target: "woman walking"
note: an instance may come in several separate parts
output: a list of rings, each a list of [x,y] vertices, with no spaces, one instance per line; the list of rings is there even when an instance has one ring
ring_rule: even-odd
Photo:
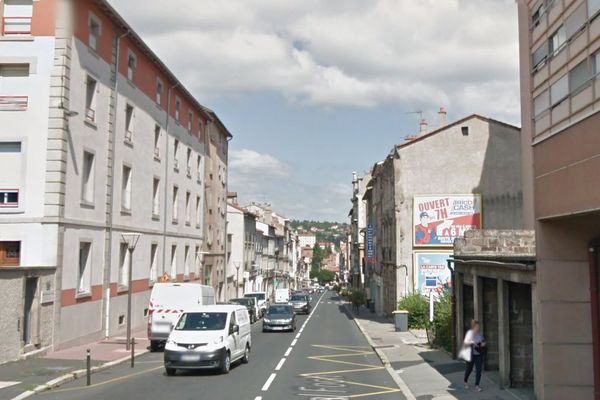
[[[473,320],[471,324],[471,329],[466,333],[463,344],[464,348],[471,351],[470,357],[464,357],[466,362],[466,367],[464,379],[465,388],[469,389],[468,380],[470,375],[474,367],[476,372],[475,389],[477,392],[481,392],[480,382],[482,371],[483,357],[485,350],[486,343],[478,321]]]

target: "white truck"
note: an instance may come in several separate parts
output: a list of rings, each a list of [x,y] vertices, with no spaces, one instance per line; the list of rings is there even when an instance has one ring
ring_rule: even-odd
[[[201,306],[214,305],[215,301],[214,289],[212,287],[203,285],[196,283],[156,283],[153,287],[151,292],[149,306],[148,331],[148,337],[150,341],[150,346],[152,351],[157,351],[161,344],[165,343],[174,325],[182,313],[187,310],[196,309]]]
[[[246,292],[243,297],[252,297],[256,299],[258,310],[259,308],[258,318],[262,318],[266,312],[267,309],[269,304],[268,303],[268,297],[266,292]]]
[[[289,288],[280,288],[275,290],[275,303],[289,303],[290,297],[290,292]]]

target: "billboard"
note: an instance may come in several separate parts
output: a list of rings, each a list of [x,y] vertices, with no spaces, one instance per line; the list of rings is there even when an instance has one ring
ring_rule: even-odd
[[[451,289],[451,273],[447,266],[447,261],[453,253],[449,252],[434,251],[432,252],[414,252],[415,280],[415,291],[424,294],[428,293],[430,289],[440,292]]]
[[[482,228],[481,196],[477,194],[451,194],[449,195],[427,195],[414,197],[413,212],[413,242],[415,247],[452,247],[455,239],[463,236],[465,231]]]

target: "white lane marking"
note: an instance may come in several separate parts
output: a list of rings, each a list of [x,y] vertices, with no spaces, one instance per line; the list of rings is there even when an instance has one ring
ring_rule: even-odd
[[[292,347],[289,347],[285,353],[284,356],[287,357],[288,357],[292,350]]]
[[[297,339],[295,339],[291,342],[290,346],[293,346],[291,347],[295,346],[296,342],[297,344]]]
[[[0,381],[0,389],[1,389],[16,385],[22,383],[19,381]]]
[[[276,373],[272,373],[269,377],[265,383],[262,388],[262,391],[267,391],[269,388],[271,384],[275,378],[277,374]]]
[[[262,400],[262,396],[256,396],[254,400]]]
[[[275,368],[275,371],[279,371],[283,365],[286,360],[285,356],[284,358],[281,359]]]
[[[298,333],[295,338],[295,339],[299,339],[300,337],[300,333]]]

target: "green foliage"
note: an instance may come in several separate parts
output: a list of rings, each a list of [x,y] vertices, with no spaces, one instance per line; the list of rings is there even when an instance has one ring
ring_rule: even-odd
[[[351,303],[355,306],[360,306],[364,304],[365,304],[366,297],[365,293],[361,290],[352,290],[350,294],[350,299]]]
[[[310,278],[312,279],[317,278],[320,284],[324,283],[332,282],[335,278],[335,274],[332,272],[328,270],[322,269],[318,270],[314,269],[310,271]]]
[[[423,329],[427,327],[429,323],[429,304],[427,299],[423,296],[419,294],[412,294],[401,299],[398,303],[398,309],[409,311],[408,320],[408,325],[410,329]]]
[[[452,297],[450,293],[444,292],[438,301],[434,305],[434,320],[431,327],[433,335],[433,340],[432,345],[446,349],[447,351],[451,351],[452,342]]]
[[[313,255],[311,263],[311,270],[320,270],[321,268],[322,262],[324,258],[324,252],[318,244],[313,245]]]

